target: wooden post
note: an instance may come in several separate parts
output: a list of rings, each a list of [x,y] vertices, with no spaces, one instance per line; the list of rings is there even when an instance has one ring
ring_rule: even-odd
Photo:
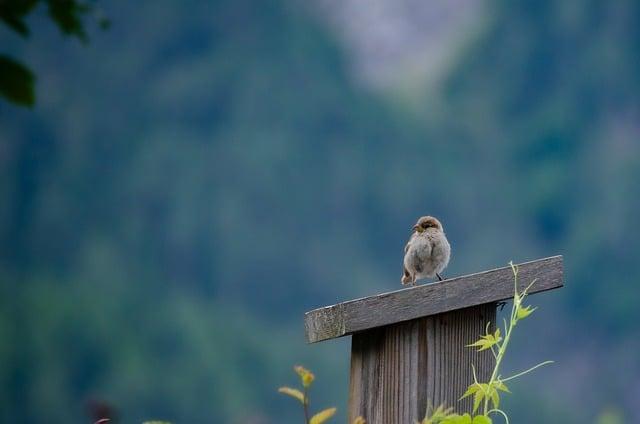
[[[428,405],[453,407],[457,412],[472,412],[472,399],[458,400],[473,380],[470,363],[475,365],[479,380],[488,380],[494,365],[494,359],[490,351],[478,352],[465,346],[475,341],[496,319],[496,302],[512,298],[514,289],[513,275],[510,266],[345,302],[307,312],[305,316],[306,338],[311,343],[352,334],[352,339],[349,402],[349,424],[358,416],[364,417],[368,424],[411,424],[422,419]],[[519,265],[519,291],[523,290],[535,278],[530,294],[562,287],[563,283],[563,264],[561,255]]]

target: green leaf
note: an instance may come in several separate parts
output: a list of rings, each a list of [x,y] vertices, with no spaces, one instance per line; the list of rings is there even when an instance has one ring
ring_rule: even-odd
[[[498,381],[496,382],[495,383],[495,387],[499,390],[504,392],[511,393],[509,389],[503,382],[499,381]]]
[[[0,95],[4,97],[13,103],[30,107],[34,104],[35,100],[34,85],[35,78],[31,71],[23,65],[4,55],[0,55]]]
[[[481,389],[481,386],[475,383],[471,384],[466,391],[460,399],[460,400],[470,396],[474,394],[479,390]]]
[[[473,412],[475,413],[479,407],[485,395],[484,391],[480,390],[479,390],[475,393],[474,397]]]
[[[28,28],[22,19],[16,17],[10,16],[2,16],[2,20],[11,28],[16,32],[25,38],[29,36],[30,33]]]
[[[481,338],[475,342],[466,347],[479,347],[478,351],[481,351],[489,349],[498,343],[502,340],[500,328],[497,328],[494,334],[488,334],[481,336]]]
[[[26,38],[29,34],[29,30],[24,21],[25,16],[29,13],[38,2],[38,0],[23,0],[19,1],[4,1],[0,2],[0,19],[8,26],[22,36]]]
[[[328,408],[314,415],[310,420],[310,424],[322,424],[334,415],[337,409],[335,408]]]
[[[447,408],[443,405],[439,405],[435,410],[430,406],[428,407],[426,412],[425,417],[422,422],[417,424],[439,424],[443,423],[447,419],[457,414],[452,414],[453,408]]]
[[[448,418],[444,421],[442,421],[442,424],[472,424],[472,419],[470,415],[469,414],[465,414],[461,416],[459,415],[453,415]]]
[[[488,417],[481,415],[474,417],[473,421],[471,422],[474,424],[492,424],[492,420]]]
[[[469,345],[466,346],[469,347],[479,347],[478,351],[482,351],[488,349],[494,345],[495,343],[487,339],[482,338]],[[481,336],[484,337],[486,336]]]
[[[499,408],[500,398],[498,391],[494,388],[491,388],[489,395],[490,395],[491,401],[495,409]]]
[[[517,319],[519,320],[523,319],[527,317],[537,309],[538,308],[531,308],[531,306],[526,306],[528,307],[518,307],[517,312]]]
[[[82,41],[87,41],[87,36],[84,27],[82,23],[81,16],[90,10],[90,6],[86,4],[80,3],[76,0],[56,1],[48,0],[49,14],[52,19],[57,25],[60,30],[66,35],[70,35],[75,36]]]

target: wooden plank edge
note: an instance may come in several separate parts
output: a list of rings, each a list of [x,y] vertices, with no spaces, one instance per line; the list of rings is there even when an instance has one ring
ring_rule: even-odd
[[[415,290],[429,292],[443,290],[447,285],[456,284],[465,279],[473,280],[491,273],[497,273],[510,270],[510,266],[493,269],[451,278],[440,282],[430,283],[420,285],[363,297],[319,308],[306,312],[304,317],[305,335],[308,344],[352,334],[357,331],[347,330],[343,312],[352,305],[376,298],[383,298],[393,296],[399,293]],[[551,265],[559,263],[560,267],[560,276],[554,285],[542,288],[532,287],[530,294],[539,293],[563,287],[564,283],[564,267],[562,254],[525,262],[515,265],[521,268],[548,261]],[[508,300],[513,296],[507,296],[493,299],[489,302],[473,303],[447,310],[443,310],[435,313],[442,313],[474,306],[481,304]]]

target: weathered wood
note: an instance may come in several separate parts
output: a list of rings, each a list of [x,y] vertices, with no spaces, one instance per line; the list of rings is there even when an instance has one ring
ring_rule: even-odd
[[[359,416],[363,416],[368,424],[411,424],[424,418],[427,405],[452,407],[459,413],[472,411],[472,398],[457,401],[473,381],[470,364],[474,364],[480,381],[488,381],[494,365],[494,359],[490,351],[478,352],[465,346],[475,341],[486,329],[487,322],[495,323],[496,305],[491,303],[368,330],[354,334],[352,338],[351,367],[349,397],[349,423]]]
[[[426,284],[341,303],[310,311],[305,314],[305,328],[307,341],[311,343],[352,334],[356,332],[469,307],[513,298],[514,287],[512,270],[509,266],[488,271],[449,279],[441,282]],[[530,262],[519,264],[519,291],[527,286],[533,279],[537,280],[531,289],[530,294],[562,287],[563,283],[563,264],[562,255]]]

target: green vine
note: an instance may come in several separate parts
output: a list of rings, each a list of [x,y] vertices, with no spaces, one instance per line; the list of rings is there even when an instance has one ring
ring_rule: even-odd
[[[510,265],[514,275],[514,294],[512,307],[509,320],[504,319],[504,327],[502,331],[499,327],[492,333],[489,331],[490,323],[488,323],[484,334],[475,342],[467,346],[481,351],[490,350],[495,359],[495,365],[489,381],[485,383],[479,382],[474,365],[471,365],[473,378],[473,382],[468,388],[461,398],[462,399],[473,396],[473,416],[469,414],[460,415],[452,413],[440,407],[433,411],[427,411],[427,415],[421,424],[492,424],[491,415],[501,415],[506,424],[509,424],[509,418],[506,412],[500,409],[500,401],[501,393],[511,393],[505,382],[521,377],[540,367],[553,363],[553,361],[544,361],[526,370],[504,378],[500,374],[501,366],[514,330],[518,323],[533,313],[538,308],[532,308],[523,304],[530,288],[536,283],[534,279],[520,294],[518,290],[518,267],[510,261]],[[481,415],[475,415],[482,404]],[[501,334],[504,330],[504,338]]]

